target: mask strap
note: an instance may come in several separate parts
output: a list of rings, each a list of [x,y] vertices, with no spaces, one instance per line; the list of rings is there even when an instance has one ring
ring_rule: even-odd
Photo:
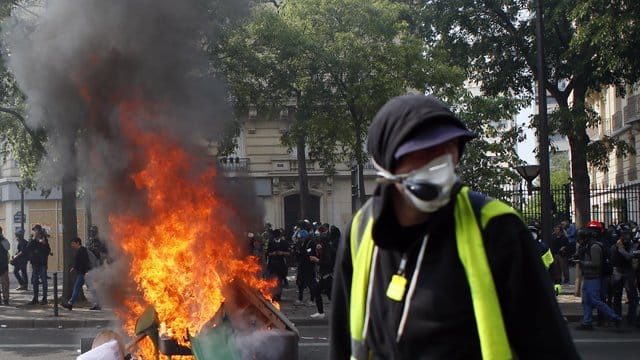
[[[372,157],[372,163],[377,172],[376,174],[378,177],[375,182],[382,183],[393,183],[400,182],[408,176],[405,174],[399,175],[395,175],[385,169],[380,165]]]

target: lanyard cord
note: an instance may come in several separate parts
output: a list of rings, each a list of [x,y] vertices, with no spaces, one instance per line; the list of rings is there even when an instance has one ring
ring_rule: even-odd
[[[396,342],[399,342],[403,334],[407,319],[412,296],[415,290],[426,248],[428,240],[428,234],[424,236],[416,265],[416,269],[412,278],[403,311],[397,335]],[[365,314],[362,339],[366,339],[368,331],[368,327],[370,316],[370,312],[373,286],[378,253],[378,246],[374,246],[372,258],[372,265],[370,270],[368,287],[367,292],[367,302],[365,310]],[[406,264],[406,260],[404,257],[401,261],[401,266],[403,271]]]
[[[411,303],[412,297],[416,287],[421,268],[421,266],[424,256],[428,239],[428,234],[424,236],[420,251],[418,257],[415,270],[413,275],[411,281],[404,306],[402,315],[398,330],[396,339],[396,343],[399,343],[404,331],[406,324]]]

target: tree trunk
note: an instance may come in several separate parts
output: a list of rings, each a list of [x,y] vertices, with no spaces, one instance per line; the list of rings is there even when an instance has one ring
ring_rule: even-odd
[[[571,155],[572,159],[571,164],[572,180],[575,205],[575,220],[577,228],[584,226],[590,219],[590,181],[588,173],[586,151],[586,131],[583,129],[582,131],[578,130],[575,132],[581,132],[584,134],[575,134],[569,137]]]
[[[356,141],[355,154],[357,166],[357,190],[356,209],[358,209],[364,204],[366,195],[364,183],[364,174],[363,174],[365,159],[363,147],[363,139],[362,134],[363,128],[361,119],[357,118],[354,111],[351,112],[354,114],[354,120],[356,137]]]
[[[62,215],[63,235],[62,240],[64,272],[63,277],[63,297],[66,301],[72,296],[73,286],[75,279],[75,274],[69,273],[73,262],[74,253],[70,243],[71,239],[78,236],[77,231],[76,196],[77,184],[77,170],[75,166],[76,162],[76,154],[75,149],[70,152],[72,159],[65,159],[66,163],[71,165],[65,169],[61,186],[62,192]]]
[[[363,175],[364,166],[363,164],[359,162],[357,166],[358,168],[358,200],[358,207],[361,207],[364,203],[366,199],[366,195],[364,181],[364,173]]]
[[[578,228],[584,226],[590,219],[590,182],[587,161],[587,147],[589,140],[586,130],[585,121],[576,121],[574,116],[571,132],[568,137],[570,145],[571,157],[571,171],[573,183],[573,189],[575,201],[575,210],[576,216],[575,221]],[[584,110],[584,106],[586,94],[586,89],[578,83],[574,89],[573,94],[574,108]]]
[[[72,266],[74,254],[70,244],[70,240],[77,236],[76,196],[76,180],[70,175],[63,177],[62,190],[62,214],[63,236],[62,240],[63,244],[63,261],[64,265],[63,286],[63,297],[68,300],[71,297],[75,275],[69,272]]]
[[[298,171],[298,175],[300,186],[299,185],[300,209],[300,219],[305,219],[308,213],[307,208],[308,201],[307,200],[309,191],[307,170],[306,161],[306,145],[305,140],[303,134],[298,137],[297,149]]]

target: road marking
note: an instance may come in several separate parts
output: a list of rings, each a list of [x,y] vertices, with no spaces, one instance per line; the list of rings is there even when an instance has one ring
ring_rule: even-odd
[[[300,339],[305,340],[323,340],[327,341],[329,339],[326,337],[319,337],[317,336],[313,337],[301,336]]]
[[[13,349],[36,348],[46,348],[67,349],[79,349],[79,344],[0,344],[0,349]]]
[[[300,347],[328,347],[329,345],[329,343],[325,342],[312,342],[314,343],[308,342],[299,342],[298,345]]]
[[[574,339],[573,343],[640,343],[640,339],[613,339],[591,338],[582,338],[580,339]]]

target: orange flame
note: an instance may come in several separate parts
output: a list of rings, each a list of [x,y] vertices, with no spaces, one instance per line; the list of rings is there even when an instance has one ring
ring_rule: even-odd
[[[140,117],[153,118],[152,107],[136,101],[127,101],[119,105],[119,122],[128,140],[131,144],[133,161],[145,165],[129,176],[137,189],[145,194],[147,213],[144,218],[126,213],[117,213],[109,215],[114,241],[131,260],[130,275],[147,305],[130,299],[125,303],[126,311],[117,313],[124,321],[126,329],[133,335],[136,320],[148,304],[155,308],[159,321],[171,331],[175,339],[185,346],[187,333],[194,335],[215,315],[224,300],[223,291],[225,285],[238,278],[251,286],[260,290],[265,297],[270,298],[269,289],[274,285],[257,277],[261,268],[254,257],[243,258],[234,235],[228,226],[233,213],[217,196],[213,185],[216,175],[215,167],[199,169],[196,161],[170,136],[138,127]]]

